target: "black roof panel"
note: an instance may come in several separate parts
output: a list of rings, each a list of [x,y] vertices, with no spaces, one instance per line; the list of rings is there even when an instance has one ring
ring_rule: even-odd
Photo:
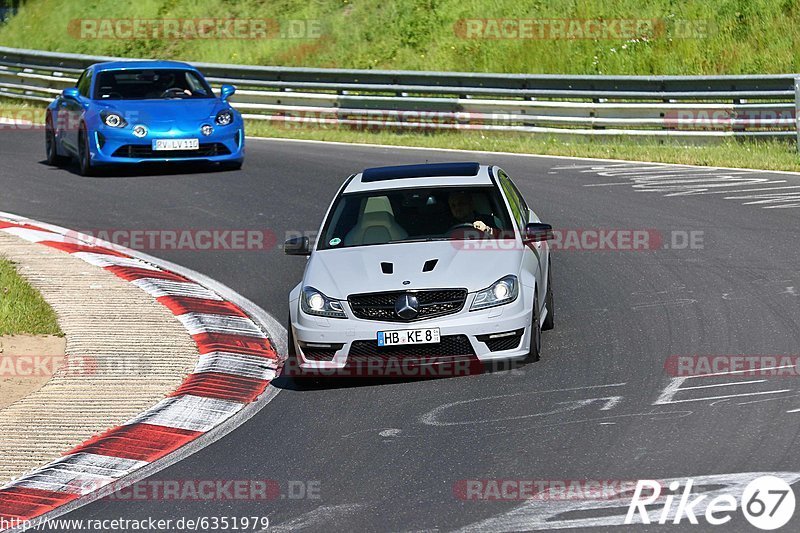
[[[380,181],[398,179],[426,177],[459,176],[477,176],[480,166],[478,162],[454,162],[452,163],[440,163],[394,166],[378,167],[365,169],[362,174],[361,181],[366,183]]]

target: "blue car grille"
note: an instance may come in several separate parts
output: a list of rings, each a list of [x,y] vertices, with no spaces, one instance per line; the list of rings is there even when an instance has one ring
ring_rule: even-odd
[[[185,158],[207,157],[228,155],[232,152],[222,143],[201,143],[198,150],[153,151],[151,145],[135,145],[131,144],[122,146],[113,152],[112,157],[131,158],[156,158],[160,159],[169,158],[169,159],[186,157]]]

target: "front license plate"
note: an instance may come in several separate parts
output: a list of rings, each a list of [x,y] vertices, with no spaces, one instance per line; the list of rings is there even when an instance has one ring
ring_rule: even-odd
[[[199,139],[157,139],[152,141],[152,149],[155,151],[191,150],[199,150]]]
[[[428,329],[421,329],[386,331],[378,332],[378,346],[389,346],[415,344],[419,344],[440,343],[440,333],[439,328],[430,328]]]

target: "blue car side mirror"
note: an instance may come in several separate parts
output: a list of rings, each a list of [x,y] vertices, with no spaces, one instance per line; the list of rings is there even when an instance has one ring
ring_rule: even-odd
[[[235,93],[236,89],[235,86],[229,84],[225,84],[221,86],[220,96],[222,100],[226,100]]]
[[[78,100],[80,96],[80,93],[78,89],[74,87],[70,87],[63,90],[62,92],[62,96],[67,99]]]

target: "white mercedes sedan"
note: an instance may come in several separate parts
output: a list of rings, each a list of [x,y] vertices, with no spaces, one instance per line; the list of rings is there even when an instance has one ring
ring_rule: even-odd
[[[305,236],[285,241],[285,254],[309,256],[302,281],[290,292],[289,363],[302,373],[331,370],[350,376],[391,374],[401,376],[425,375],[418,370],[437,366],[453,373],[500,360],[536,361],[541,353],[541,331],[553,328],[553,297],[548,240],[553,236],[552,226],[542,223],[502,168],[476,163],[443,163],[371,168],[347,178],[330,205],[314,244]]]

